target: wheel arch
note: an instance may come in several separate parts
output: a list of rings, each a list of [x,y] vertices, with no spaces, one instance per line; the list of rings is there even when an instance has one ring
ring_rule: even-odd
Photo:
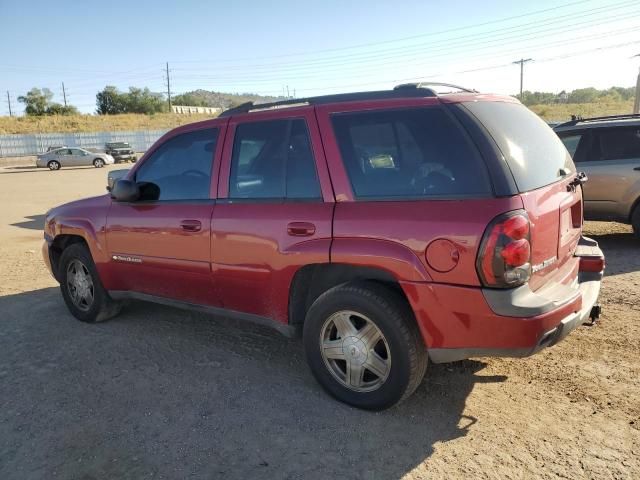
[[[74,244],[84,244],[89,250],[89,246],[85,238],[80,235],[74,234],[60,234],[54,238],[49,248],[52,272],[55,279],[60,283],[60,277],[59,264],[63,251],[70,246]]]
[[[292,278],[289,293],[288,321],[290,325],[303,325],[308,310],[315,300],[328,290],[342,284],[358,281],[370,281],[384,286],[399,295],[410,305],[398,279],[390,272],[381,268],[356,265],[344,263],[323,263],[306,265],[298,269]]]

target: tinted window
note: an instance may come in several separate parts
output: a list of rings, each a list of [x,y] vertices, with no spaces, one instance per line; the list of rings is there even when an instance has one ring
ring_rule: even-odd
[[[575,160],[575,154],[578,148],[579,143],[583,136],[582,134],[571,134],[569,135],[561,135],[560,137],[563,143],[570,154]]]
[[[557,181],[564,175],[576,171],[572,160],[565,147],[558,137],[548,125],[534,113],[524,106],[518,103],[478,101],[464,104],[481,122],[489,132],[502,152],[510,168],[519,191],[523,192],[539,188]]]
[[[385,197],[394,198],[448,195],[485,195],[492,192],[485,165],[476,150],[456,123],[440,107],[402,110],[382,110],[353,113],[334,114],[332,121],[342,157],[356,196],[361,198],[372,197]]]
[[[151,184],[143,187],[143,198],[165,200],[208,199],[210,195],[211,173],[218,132],[218,129],[206,129],[181,134],[171,138],[159,147],[141,166],[136,175],[136,182]]]
[[[640,128],[636,127],[629,128],[601,129],[594,129],[595,143],[599,148],[599,156],[595,159],[604,160],[611,160],[634,159],[640,158]]]
[[[309,135],[303,119],[244,123],[236,126],[230,176],[230,198],[246,198],[250,199],[269,198],[290,198],[297,199],[321,197]]]

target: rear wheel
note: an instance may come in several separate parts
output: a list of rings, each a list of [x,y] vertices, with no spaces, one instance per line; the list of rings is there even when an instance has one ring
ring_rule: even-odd
[[[634,209],[631,216],[631,221],[633,229],[634,234],[636,238],[640,239],[640,202]]]
[[[93,164],[96,168],[100,168],[104,167],[105,163],[103,159],[99,158],[95,158],[97,159],[94,159]]]
[[[321,385],[338,400],[360,408],[378,410],[390,407],[406,398],[413,393],[423,378],[427,364],[427,352],[410,309],[404,300],[393,291],[373,282],[359,282],[335,287],[321,295],[310,308],[304,324],[304,343],[307,359],[313,374]]]
[[[69,311],[80,321],[91,323],[105,320],[117,314],[120,310],[120,304],[112,299],[102,285],[90,253],[85,245],[79,243],[75,243],[66,248],[62,253],[58,269],[60,276],[62,294]]]
[[[50,170],[53,171],[58,170],[61,168],[61,164],[57,161],[53,160],[51,161],[49,161],[47,165]]]

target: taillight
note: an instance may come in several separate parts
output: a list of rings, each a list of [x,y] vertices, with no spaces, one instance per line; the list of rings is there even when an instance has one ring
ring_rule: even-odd
[[[530,223],[528,217],[524,211],[518,210],[501,215],[493,220],[485,232],[478,255],[477,264],[477,270],[483,284],[488,287],[501,288],[509,288],[521,285],[527,282],[531,275],[531,264]]]

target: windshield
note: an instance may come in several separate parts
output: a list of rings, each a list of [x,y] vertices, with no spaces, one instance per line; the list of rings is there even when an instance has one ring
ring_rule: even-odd
[[[520,103],[479,101],[464,103],[465,107],[478,118],[491,135],[502,152],[513,175],[519,191],[523,192],[533,190],[554,183],[564,176],[575,172],[575,166],[565,146],[552,129],[537,115]]]

